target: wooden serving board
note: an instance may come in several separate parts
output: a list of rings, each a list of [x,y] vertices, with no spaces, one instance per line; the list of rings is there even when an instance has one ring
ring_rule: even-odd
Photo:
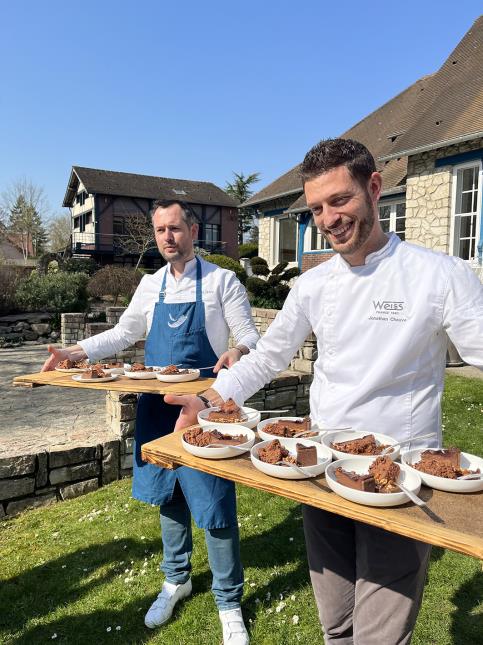
[[[73,374],[56,371],[50,371],[18,376],[13,379],[13,386],[19,386],[34,387],[48,385],[54,386],[122,392],[126,393],[189,394],[198,394],[209,388],[214,382],[214,378],[201,378],[191,381],[176,383],[168,383],[162,382],[157,379],[131,379],[121,374],[115,380],[99,383],[94,380],[83,382],[76,381],[72,379]]]
[[[211,460],[195,457],[182,448],[180,431],[142,445],[142,459],[148,462],[171,469],[181,466],[187,466],[249,486],[376,526],[392,532],[478,558],[483,560],[483,497],[482,493],[468,494],[456,494],[439,491],[423,486],[419,496],[429,504],[425,510],[410,503],[399,507],[381,508],[359,505],[339,497],[328,488],[324,475],[308,480],[289,480],[273,478],[260,472],[252,464],[248,453],[231,459]]]

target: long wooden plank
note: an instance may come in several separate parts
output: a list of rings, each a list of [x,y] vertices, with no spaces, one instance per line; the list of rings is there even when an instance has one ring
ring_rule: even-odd
[[[18,376],[13,379],[13,385],[32,387],[49,385],[53,386],[112,391],[127,393],[188,394],[198,394],[209,388],[214,382],[214,378],[200,378],[194,381],[175,383],[164,383],[157,379],[139,380],[120,375],[116,380],[100,383],[93,381],[79,382],[72,379],[73,374],[55,371],[48,371]]]
[[[142,459],[160,466],[173,468],[184,465],[249,486],[373,525],[395,533],[478,558],[483,559],[483,494],[453,494],[422,487],[420,495],[428,504],[428,509],[419,508],[409,503],[403,506],[390,508],[378,508],[359,505],[343,499],[330,490],[323,475],[314,479],[297,481],[272,478],[257,470],[246,455],[222,460],[211,460],[198,458],[186,452],[181,445],[181,433],[172,434],[142,445]]]

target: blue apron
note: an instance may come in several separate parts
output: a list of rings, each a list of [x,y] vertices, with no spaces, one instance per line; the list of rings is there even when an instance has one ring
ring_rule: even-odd
[[[141,394],[137,409],[133,474],[133,497],[150,504],[161,505],[171,501],[177,481],[180,486],[198,528],[223,528],[236,525],[236,500],[234,483],[184,466],[172,471],[141,461],[141,445],[172,432],[180,411],[181,407],[165,404],[162,396],[153,394]],[[155,306],[151,328],[145,343],[145,365],[181,364],[193,368],[214,365],[218,359],[210,344],[205,327],[205,313],[202,295],[201,261],[196,257],[196,302],[165,304],[165,295],[167,267],[163,280],[158,301]],[[211,369],[209,375],[214,375]]]

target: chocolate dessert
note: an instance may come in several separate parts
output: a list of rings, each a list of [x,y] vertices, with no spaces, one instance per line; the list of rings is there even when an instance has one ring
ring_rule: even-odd
[[[153,367],[146,367],[144,364],[140,363],[134,363],[133,365],[132,363],[130,370],[128,371],[136,372],[140,372],[144,371],[147,372],[151,372],[153,371]]]
[[[212,422],[231,423],[239,423],[247,419],[238,405],[231,399],[229,399],[220,406],[218,410],[214,410],[208,414],[207,419]]]
[[[173,375],[182,373],[185,370],[179,370],[177,366],[175,365],[170,365],[161,370],[159,370],[159,373],[163,375]]]
[[[468,469],[462,468],[460,460],[461,456],[461,451],[455,447],[451,447],[443,450],[427,450],[421,453],[419,462],[412,464],[414,468],[431,475],[452,479],[456,479],[461,476],[469,474],[480,474],[480,469],[473,471]]]
[[[379,455],[385,448],[390,447],[387,445],[377,444],[374,435],[370,434],[361,438],[337,443],[331,443],[331,447],[335,450],[346,453],[360,455]]]
[[[101,367],[97,365],[93,365],[92,367],[81,374],[81,380],[87,380],[103,378],[109,375],[103,371]]]
[[[311,422],[309,417],[307,417],[295,421],[285,420],[280,420],[276,422],[268,424],[263,427],[263,431],[272,435],[291,438],[300,432],[309,431],[311,427]],[[311,433],[307,432],[306,437],[316,436],[316,432]]]
[[[312,466],[317,464],[317,450],[315,446],[308,446],[301,444],[297,443],[296,446],[297,456],[296,460],[298,466]]]
[[[384,493],[389,493],[396,492],[400,490],[396,483],[398,477],[400,472],[400,466],[388,457],[378,457],[369,468],[369,473],[374,477],[376,485],[377,492]]]
[[[69,359],[66,359],[58,363],[57,367],[61,369],[84,369],[88,367],[88,363],[84,360],[78,361],[73,361]]]
[[[281,461],[285,461],[288,463],[295,463],[295,458],[290,453],[290,452],[281,445],[278,439],[275,439],[265,446],[266,447],[260,449],[258,453],[258,458],[265,463],[274,464]]]
[[[121,368],[123,367],[123,363],[119,362],[109,362],[111,363],[105,362],[107,363],[97,363],[96,366],[98,366],[102,369],[112,369]]]
[[[358,474],[353,471],[347,471],[338,466],[335,471],[335,476],[338,483],[353,489],[368,492],[376,492],[375,481],[374,477],[369,474]]]
[[[213,444],[222,444],[227,446],[244,444],[248,441],[248,437],[242,434],[238,435],[223,434],[217,430],[203,430],[200,426],[196,426],[183,434],[183,439],[188,443],[200,447],[207,447]],[[217,448],[221,446],[213,446]]]

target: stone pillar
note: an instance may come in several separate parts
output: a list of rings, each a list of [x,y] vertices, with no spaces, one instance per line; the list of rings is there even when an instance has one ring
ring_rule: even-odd
[[[111,431],[120,439],[120,477],[128,476],[132,473],[133,453],[133,445],[137,404],[138,398],[136,394],[121,393],[110,391],[106,394],[106,422]]]
[[[84,313],[61,313],[61,342],[63,347],[74,344],[86,337],[85,326],[86,317]]]

